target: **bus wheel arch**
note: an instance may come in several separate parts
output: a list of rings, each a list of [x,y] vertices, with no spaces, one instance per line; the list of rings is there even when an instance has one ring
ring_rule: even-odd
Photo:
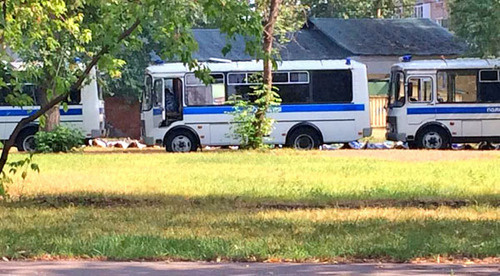
[[[38,132],[39,128],[40,127],[36,124],[30,124],[26,126],[25,126],[19,133],[16,138],[15,144],[17,147],[19,152],[20,151],[27,151],[32,152],[36,150],[34,139],[35,134]]]
[[[323,137],[321,132],[318,127],[313,124],[306,122],[302,122],[304,123],[299,123],[295,125],[288,131],[286,139],[286,146],[298,149],[308,150],[309,149],[318,148],[323,142]]]
[[[424,124],[417,132],[415,139],[416,144],[418,148],[423,149],[447,149],[451,147],[451,134],[448,128],[442,124],[437,122],[432,123]]]
[[[179,126],[173,128],[166,133],[163,140],[163,144],[168,152],[185,152],[196,151],[200,144],[200,140],[198,134],[191,128],[184,126]]]

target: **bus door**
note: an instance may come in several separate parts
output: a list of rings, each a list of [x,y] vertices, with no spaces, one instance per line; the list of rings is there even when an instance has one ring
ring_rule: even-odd
[[[164,78],[163,81],[164,86],[163,93],[163,100],[164,98],[163,107],[163,114],[162,112],[163,119],[166,123],[167,126],[176,121],[182,120],[183,108],[182,95],[183,95],[182,91],[183,87],[182,80],[179,78]]]
[[[406,98],[408,103],[407,106],[407,121],[408,125],[421,125],[429,121],[434,121],[436,117],[436,113],[433,94],[434,86],[434,78],[429,75],[411,75],[407,78],[406,85]]]
[[[164,106],[163,102],[164,96],[164,88],[163,79],[161,78],[156,78],[155,80],[154,78],[153,89],[153,126],[158,127],[161,125],[164,120],[165,116],[164,111]]]

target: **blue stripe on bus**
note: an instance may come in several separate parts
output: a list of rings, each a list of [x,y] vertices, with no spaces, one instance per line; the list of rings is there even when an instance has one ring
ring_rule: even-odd
[[[365,104],[311,104],[309,105],[283,105],[275,107],[283,113],[302,112],[322,112],[335,111],[339,112],[346,111],[365,111]],[[184,114],[196,115],[207,114],[222,114],[234,111],[234,108],[231,106],[209,106],[205,107],[184,107]]]
[[[429,107],[415,108],[407,108],[407,114],[410,115],[434,114],[473,114],[496,113],[500,113],[500,106],[495,107],[435,107],[427,108]]]
[[[28,116],[34,113],[39,110],[38,108],[36,109],[0,109],[0,116]],[[65,112],[62,108],[60,111],[61,116],[68,115],[83,115],[82,108],[71,108],[66,111]]]

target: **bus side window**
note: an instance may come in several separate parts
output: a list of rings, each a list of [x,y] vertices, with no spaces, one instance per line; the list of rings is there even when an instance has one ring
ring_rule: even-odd
[[[81,94],[79,89],[71,89],[69,98],[68,103],[68,104],[73,105],[77,105],[81,104]]]
[[[447,91],[447,99],[443,102],[454,103],[473,103],[477,102],[478,98],[478,87],[477,83],[478,75],[478,70],[448,70],[444,71],[438,72],[438,96],[441,98],[445,91]],[[444,78],[439,76],[444,73]],[[445,89],[441,88],[445,87]]]
[[[480,72],[480,102],[489,103],[500,103],[500,70],[484,70]]]
[[[186,82],[186,93],[185,97],[186,105],[191,106],[200,106],[223,105],[225,102],[225,95],[224,74],[210,74],[213,79],[213,84],[206,85],[200,80],[195,77],[194,74],[187,74],[185,78]]]
[[[314,103],[348,103],[352,102],[353,98],[352,71],[348,70],[332,70],[328,71],[313,71],[312,76],[313,100]]]
[[[443,103],[448,102],[447,73],[445,72],[438,72],[437,77],[437,100],[439,103]]]

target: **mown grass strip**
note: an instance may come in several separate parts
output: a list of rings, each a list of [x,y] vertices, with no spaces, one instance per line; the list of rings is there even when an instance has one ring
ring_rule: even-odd
[[[236,209],[218,205],[198,207],[168,206],[133,208],[120,207],[110,208],[74,207],[40,209],[36,207],[26,208],[0,208],[0,255],[15,258],[30,258],[43,256],[84,257],[115,259],[156,259],[167,258],[190,260],[245,260],[288,259],[297,261],[313,259],[332,260],[340,257],[348,259],[370,258],[401,261],[407,261],[418,257],[448,256],[477,258],[498,256],[500,251],[500,209],[483,207],[454,209],[443,207],[433,210],[424,210],[416,208],[367,208],[359,210],[331,209],[286,211],[280,210],[262,210]]]

